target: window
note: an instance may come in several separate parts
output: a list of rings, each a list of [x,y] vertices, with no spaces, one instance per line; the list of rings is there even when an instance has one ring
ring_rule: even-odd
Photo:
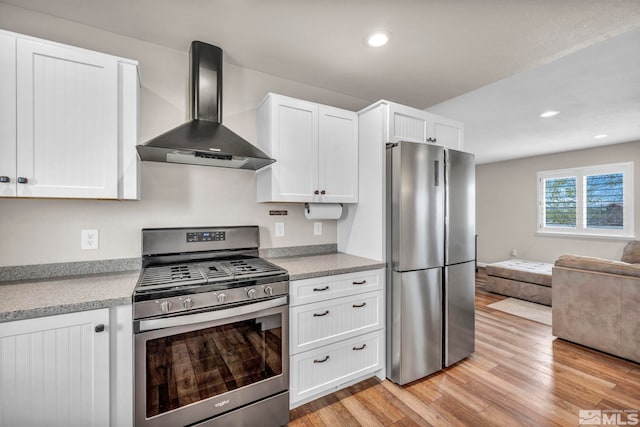
[[[561,170],[538,172],[538,232],[543,233],[584,235],[591,236],[608,236],[633,237],[634,232],[633,197],[633,162]]]

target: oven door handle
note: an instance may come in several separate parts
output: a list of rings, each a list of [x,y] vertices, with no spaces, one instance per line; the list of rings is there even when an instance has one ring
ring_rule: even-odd
[[[257,312],[287,304],[287,296],[283,296],[275,299],[239,306],[233,308],[173,317],[145,320],[138,321],[138,331],[143,332],[151,330],[167,328],[179,326],[190,325],[216,320],[235,317],[241,315]]]

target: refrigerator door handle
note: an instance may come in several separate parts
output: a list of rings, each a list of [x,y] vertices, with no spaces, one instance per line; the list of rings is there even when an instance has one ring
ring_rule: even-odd
[[[435,160],[434,163],[434,176],[435,186],[438,187],[439,185],[439,174],[440,176],[439,169],[439,160]]]

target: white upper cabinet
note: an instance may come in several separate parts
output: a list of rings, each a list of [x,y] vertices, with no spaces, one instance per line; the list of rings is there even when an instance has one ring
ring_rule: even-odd
[[[291,98],[275,95],[269,95],[258,110],[258,147],[277,161],[273,164],[258,171],[258,202],[273,201],[302,202],[310,201],[311,196],[318,187],[318,166],[317,157],[314,153],[318,152],[318,109],[316,104]]]
[[[458,150],[463,150],[464,128],[463,123],[458,121],[454,120],[438,115],[432,113],[428,113],[430,117],[430,124],[431,128],[429,133],[434,140],[435,144],[440,145],[446,148]]]
[[[16,69],[15,65],[16,49],[16,39],[12,36],[0,32],[0,77],[0,121],[0,196],[15,196],[16,188],[15,182],[16,172],[16,82]]]
[[[358,201],[358,130],[357,113],[336,108],[319,105],[319,139],[318,162],[319,171],[318,180],[318,187],[322,201],[340,203],[352,203]]]
[[[312,202],[353,203],[357,202],[358,187],[357,176],[358,161],[357,148],[357,113],[274,94],[269,94],[258,108],[258,147],[277,161],[257,172],[257,201],[262,202]]]
[[[388,124],[388,142],[396,142],[403,141],[423,143],[427,141],[429,128],[428,121],[428,113],[414,108],[394,103],[388,103],[388,110],[389,117]]]
[[[138,140],[138,83],[137,63],[100,53],[10,33],[1,32],[0,42],[3,76],[6,69],[13,78],[3,79],[0,91],[11,95],[12,103],[2,98],[2,135],[6,135],[0,147],[3,159],[0,163],[0,194],[4,196],[30,197],[128,199],[138,199],[138,161],[134,150]],[[14,117],[15,129],[5,125],[4,117]],[[10,162],[15,165],[13,169],[4,164]]]
[[[395,142],[404,141],[435,144],[448,148],[459,150],[463,150],[463,123],[444,117],[418,109],[386,101],[381,102],[388,104],[388,129],[387,142]]]

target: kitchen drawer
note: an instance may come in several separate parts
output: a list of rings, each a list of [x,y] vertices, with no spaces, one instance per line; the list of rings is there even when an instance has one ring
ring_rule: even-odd
[[[383,367],[384,337],[383,331],[378,331],[342,341],[317,349],[292,356],[291,361],[290,390],[292,407],[297,402],[304,400],[328,390],[334,391],[339,386],[351,380],[379,370]]]
[[[382,290],[384,285],[384,269],[366,271],[314,278],[295,281],[290,282],[290,306],[295,306],[310,303],[372,291],[378,290]]]
[[[383,328],[384,324],[384,300],[382,291],[377,291],[350,296],[335,300],[331,300],[290,308],[290,353],[294,354],[334,342],[338,340],[342,340]]]

